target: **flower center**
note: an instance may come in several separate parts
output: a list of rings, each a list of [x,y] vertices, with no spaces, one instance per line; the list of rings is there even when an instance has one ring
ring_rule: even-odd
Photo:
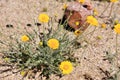
[[[42,20],[46,20],[46,17],[44,16],[43,15]]]
[[[92,23],[94,23],[94,20],[92,19],[89,21]]]
[[[80,31],[77,31],[78,34],[80,34]]]
[[[64,65],[63,69],[66,70],[70,69],[69,68],[69,66],[68,65]]]

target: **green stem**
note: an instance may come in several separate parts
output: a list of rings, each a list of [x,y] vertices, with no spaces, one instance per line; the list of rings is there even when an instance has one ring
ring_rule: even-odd
[[[4,42],[0,40],[0,44],[2,44],[6,46],[7,46],[9,45]]]
[[[47,36],[45,32],[45,24],[43,22],[43,40],[44,42],[47,38]]]

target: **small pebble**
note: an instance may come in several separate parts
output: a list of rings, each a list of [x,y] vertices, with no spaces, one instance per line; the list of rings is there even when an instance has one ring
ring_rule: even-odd
[[[13,28],[13,25],[9,24],[7,24],[6,27],[9,28]]]
[[[35,23],[36,26],[41,26],[41,23]]]
[[[84,9],[85,8],[89,7],[87,5],[83,5]]]
[[[27,24],[28,28],[29,27],[33,26],[31,24]]]

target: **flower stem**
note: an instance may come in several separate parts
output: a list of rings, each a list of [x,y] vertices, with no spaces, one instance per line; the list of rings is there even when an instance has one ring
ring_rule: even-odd
[[[91,31],[91,35],[92,37],[94,33],[97,27],[96,26],[92,32]],[[90,38],[91,40],[91,37]]]
[[[109,7],[110,3],[109,3],[104,10],[100,15],[100,18],[104,13]]]
[[[45,24],[43,24],[43,40],[44,42],[47,38],[47,36],[45,32]]]
[[[117,42],[118,34],[116,34],[116,57],[118,54],[118,50],[117,49],[118,45]]]
[[[112,17],[111,16],[113,9],[114,3],[112,3],[111,6],[110,12],[108,17]]]

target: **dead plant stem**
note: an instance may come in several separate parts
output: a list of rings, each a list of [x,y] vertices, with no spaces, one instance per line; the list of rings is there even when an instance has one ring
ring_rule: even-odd
[[[105,11],[109,8],[110,3],[109,3],[104,10],[100,15],[101,17],[103,15]]]
[[[111,16],[113,9],[114,3],[111,4],[110,12],[108,17],[112,17]]]

